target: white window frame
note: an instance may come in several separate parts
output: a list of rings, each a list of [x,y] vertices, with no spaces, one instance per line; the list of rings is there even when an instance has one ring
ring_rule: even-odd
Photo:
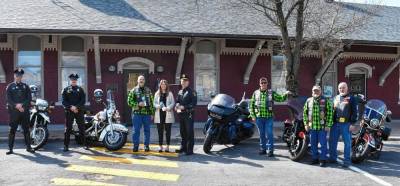
[[[58,38],[57,46],[59,50],[58,51],[58,100],[59,100],[56,104],[56,105],[61,106],[62,104],[62,90],[66,87],[62,87],[62,67],[63,69],[62,62],[62,57],[63,53],[62,46],[62,40],[67,37],[73,36],[74,37],[78,37],[82,39],[83,39],[84,44],[83,42],[84,48],[83,47],[84,59],[84,64],[86,79],[85,86],[83,86],[86,92],[85,91],[86,97],[86,101],[85,105],[90,105],[90,103],[88,99],[88,85],[89,79],[88,66],[88,62],[87,45],[88,39],[85,37],[78,36],[74,35],[66,35]]]
[[[18,43],[19,38],[25,36],[31,36],[38,37],[40,40],[40,66],[23,66],[26,67],[40,67],[41,69],[41,81],[42,85],[41,86],[41,90],[40,94],[43,99],[44,97],[45,90],[44,75],[44,43],[43,36],[39,35],[31,34],[17,34],[19,35],[15,35],[14,39],[13,43],[14,41],[14,66],[13,70],[17,68],[18,62],[18,54],[19,50]],[[24,82],[24,78],[22,81]]]
[[[216,68],[216,76],[217,80],[216,85],[216,92],[214,93],[218,94],[220,91],[220,60],[221,44],[221,40],[217,39],[207,38],[196,38],[195,41],[194,45],[193,43],[194,49],[194,62],[193,67],[194,65],[193,86],[195,91],[196,89],[196,77],[198,69],[196,64],[197,62],[196,58],[197,50],[197,43],[201,41],[209,41],[214,42],[216,48],[215,52]],[[197,105],[206,105],[210,102],[204,101],[199,101],[198,100]]]

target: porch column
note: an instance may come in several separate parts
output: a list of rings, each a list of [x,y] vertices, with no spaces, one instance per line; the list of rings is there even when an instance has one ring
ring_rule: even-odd
[[[95,59],[95,63],[96,79],[96,83],[100,84],[101,82],[102,84],[101,72],[101,68],[100,53],[99,40],[99,36],[93,36],[94,49]]]
[[[315,77],[315,82],[318,86],[319,85],[322,83],[322,77],[328,69],[329,67],[332,63],[337,61],[338,57],[342,52],[343,54],[343,47],[338,47],[330,57],[328,61],[326,61],[320,69],[319,71]]]
[[[245,73],[244,76],[243,80],[244,84],[248,84],[252,70],[261,51],[263,45],[265,44],[266,40],[258,40],[258,41],[255,48],[248,65]]]
[[[1,61],[0,59],[0,83],[6,83],[6,75]]]
[[[380,76],[379,81],[379,86],[383,86],[387,77],[391,74],[391,73],[400,63],[400,56],[399,56],[396,61],[394,61],[384,73]]]
[[[175,78],[176,76],[175,83],[177,84],[181,83],[180,82],[181,71],[182,69],[184,58],[186,50],[186,47],[188,42],[188,38],[184,37],[183,36],[181,43],[181,45],[178,59],[176,71]]]

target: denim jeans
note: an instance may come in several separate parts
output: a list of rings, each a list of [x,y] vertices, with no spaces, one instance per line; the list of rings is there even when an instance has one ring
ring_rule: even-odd
[[[310,139],[312,155],[312,159],[315,160],[319,159],[320,160],[327,160],[327,132],[324,130],[310,130]],[[318,143],[320,144],[321,148],[320,147],[321,152],[319,154],[318,151]]]
[[[330,156],[329,159],[332,160],[336,160],[338,156],[337,151],[337,147],[340,135],[342,135],[342,138],[344,142],[344,163],[351,163],[350,156],[351,158],[351,133],[349,127],[350,129],[350,123],[334,123],[330,131],[329,144],[329,152]]]
[[[266,150],[273,151],[274,149],[274,145],[273,126],[273,118],[256,118],[256,122],[258,129],[260,137],[260,150]]]
[[[150,139],[150,131],[151,121],[151,117],[150,115],[146,115],[134,114],[132,118],[133,128],[133,141],[134,147],[139,147],[140,139],[140,132],[143,125],[144,131],[144,137],[145,135],[144,141],[144,145],[147,146],[149,145]]]

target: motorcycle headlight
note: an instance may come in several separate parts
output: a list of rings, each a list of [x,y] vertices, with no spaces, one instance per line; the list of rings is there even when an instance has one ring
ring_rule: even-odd
[[[45,111],[47,108],[48,107],[42,106],[38,106],[38,110],[43,111]]]
[[[376,128],[379,126],[379,120],[377,119],[372,119],[370,122],[371,127]]]
[[[38,110],[43,111],[45,111],[48,107],[49,105],[47,101],[41,99],[37,99],[36,101],[36,105],[38,109]]]

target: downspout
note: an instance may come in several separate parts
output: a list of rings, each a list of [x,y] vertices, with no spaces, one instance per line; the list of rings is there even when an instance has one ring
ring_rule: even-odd
[[[315,77],[315,83],[316,85],[320,85],[322,81],[322,77],[328,69],[329,67],[332,63],[332,62],[336,61],[337,57],[342,53],[343,53],[343,49],[342,48],[338,48],[337,50],[336,48],[335,55],[332,55],[327,62],[324,63]]]
[[[102,84],[101,69],[100,52],[99,40],[99,36],[93,36],[94,49],[95,61],[95,65],[96,79],[96,83],[100,84],[101,82]]]
[[[182,68],[185,55],[187,43],[188,43],[188,38],[184,37],[183,36],[181,43],[181,45],[178,59],[176,71],[175,77],[176,79],[175,78],[175,83],[178,84],[180,83],[180,79],[181,73]]]
[[[244,76],[243,80],[244,84],[248,84],[249,82],[251,73],[253,68],[260,53],[262,48],[266,41],[267,40],[258,40],[257,44],[252,55],[248,65],[245,73]]]
[[[391,64],[387,70],[380,76],[379,81],[379,86],[383,86],[387,77],[391,74],[391,73],[400,63],[400,56],[395,62],[391,63]]]

